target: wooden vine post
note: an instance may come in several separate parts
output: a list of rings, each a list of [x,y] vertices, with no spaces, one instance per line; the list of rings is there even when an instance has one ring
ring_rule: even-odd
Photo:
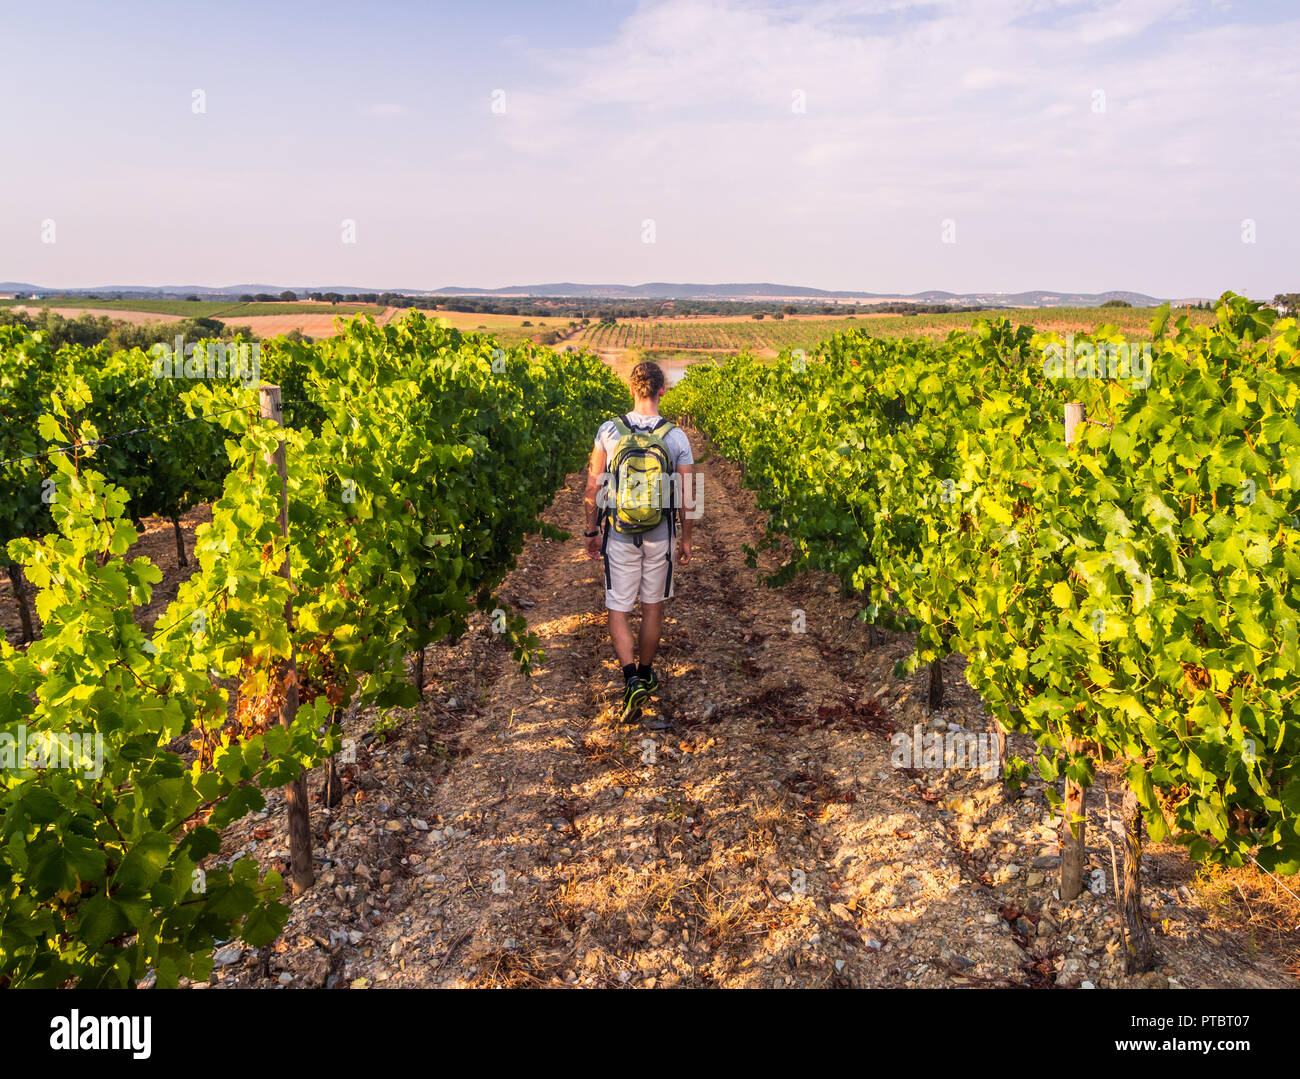
[[[1082,890],[1083,869],[1085,864],[1086,788],[1066,776],[1064,783],[1064,801],[1062,822],[1059,833],[1061,852],[1060,896],[1063,901],[1074,900]],[[1083,421],[1083,405],[1079,403],[1066,403],[1064,411],[1065,443],[1068,448],[1074,441],[1077,429]],[[1081,747],[1077,739],[1067,739],[1067,750],[1075,754]]]
[[[1142,915],[1140,874],[1143,843],[1143,817],[1135,792],[1129,786],[1125,792],[1121,811],[1124,833],[1124,870],[1121,888],[1120,910],[1125,942],[1125,973],[1130,974],[1146,973],[1154,968],[1156,959],[1154,946]]]
[[[301,774],[285,788],[290,848],[290,874],[294,894],[299,894],[312,886],[314,879],[306,774]],[[292,583],[288,544],[287,464],[285,444],[281,439],[274,454],[266,456],[267,463],[274,465],[281,479],[281,492],[279,518],[281,534],[285,541],[285,556],[280,572],[287,582]],[[284,671],[285,690],[279,713],[280,725],[289,728],[299,708],[299,688],[296,661],[296,646],[291,642],[291,652]],[[282,404],[280,386],[262,385],[260,389],[260,415],[278,426],[282,425]],[[292,598],[285,600],[285,622],[291,627],[293,620]]]
[[[178,559],[178,565],[183,568],[188,566],[182,528],[179,519],[179,515],[173,515],[170,519],[173,526]]]
[[[935,658],[928,666],[928,673],[926,703],[928,713],[932,714],[943,705],[944,697],[944,690],[942,658]]]
[[[18,563],[10,562],[7,569],[20,618],[21,630],[20,642],[25,645],[31,643],[34,639],[34,631],[31,613],[25,588],[23,569]]]

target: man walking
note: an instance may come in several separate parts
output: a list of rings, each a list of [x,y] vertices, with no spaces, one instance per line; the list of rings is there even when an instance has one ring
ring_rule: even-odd
[[[633,412],[604,423],[597,432],[585,493],[587,556],[603,559],[611,639],[626,681],[620,722],[638,722],[644,704],[660,685],[652,667],[662,631],[664,601],[673,596],[673,565],[689,561],[691,553],[691,517],[686,514],[686,497],[693,497],[693,457],[688,438],[677,426],[659,416],[659,403],[666,390],[665,376],[657,363],[641,362],[633,370],[629,380],[635,401]],[[643,612],[638,640],[634,640],[630,615],[639,596]]]

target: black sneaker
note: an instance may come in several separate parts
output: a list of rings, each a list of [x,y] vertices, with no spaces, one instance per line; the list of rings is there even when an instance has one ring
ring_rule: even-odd
[[[631,723],[640,721],[642,707],[649,698],[649,690],[645,681],[635,676],[627,682],[623,698],[623,707],[619,722]]]
[[[660,684],[657,676],[652,669],[648,677],[644,680],[648,694],[653,694],[658,691]]]

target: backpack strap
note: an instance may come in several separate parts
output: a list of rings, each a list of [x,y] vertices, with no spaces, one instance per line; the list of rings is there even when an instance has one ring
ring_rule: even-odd
[[[676,528],[676,510],[670,507],[666,513],[668,523],[667,564],[664,596],[665,600],[670,596],[672,586],[673,556]]]
[[[651,431],[659,440],[668,456],[668,476],[670,492],[670,502],[666,508],[669,512],[670,519],[675,525],[675,512],[677,508],[675,500],[676,489],[673,485],[677,479],[673,465],[673,459],[667,445],[667,437],[678,426],[666,418],[662,418],[654,426]]]
[[[630,435],[631,431],[630,425],[625,416],[619,416],[613,418],[610,422],[614,425],[617,434],[620,440]]]
[[[600,548],[604,571],[606,589],[612,588],[612,581],[610,563],[608,552],[609,536],[610,531],[609,510],[603,511],[604,518],[601,524],[602,532],[602,540]]]

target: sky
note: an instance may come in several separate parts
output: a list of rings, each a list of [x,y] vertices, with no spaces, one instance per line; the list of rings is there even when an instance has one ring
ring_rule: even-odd
[[[63,288],[116,284],[331,286],[423,289],[553,282],[767,282],[874,292],[1127,289],[1162,297],[1216,296],[1227,289],[1262,298],[1299,289],[1300,4],[1188,0],[742,3],[721,0],[423,3],[51,3],[11,9],[1,19],[0,279]]]

